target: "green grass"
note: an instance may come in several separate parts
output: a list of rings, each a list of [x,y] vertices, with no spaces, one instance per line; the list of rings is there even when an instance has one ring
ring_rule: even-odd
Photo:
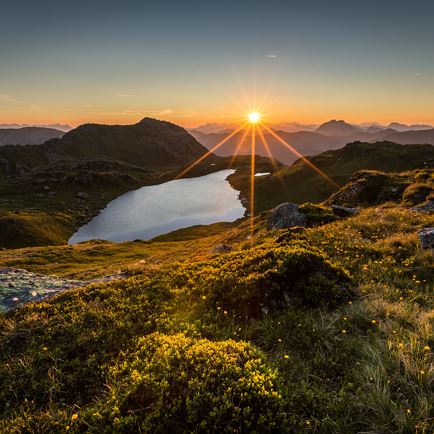
[[[434,216],[391,205],[365,209],[355,217],[322,224],[299,232],[264,230],[265,218],[257,218],[255,240],[247,240],[248,222],[202,239],[117,244],[98,242],[72,246],[17,250],[0,253],[2,263],[34,263],[35,269],[82,276],[102,272],[104,263],[130,265],[135,274],[122,281],[72,290],[40,304],[32,304],[0,317],[0,407],[2,432],[146,432],[207,432],[210,420],[222,432],[244,431],[346,433],[368,432],[395,433],[432,433],[434,317],[432,292],[434,283],[434,252],[420,249],[416,231],[434,225]],[[297,278],[306,279],[322,267],[334,273],[323,273],[327,289],[344,291],[351,280],[351,291],[331,306],[303,302],[280,294],[297,286]],[[258,315],[246,315],[244,308],[257,288],[275,288],[273,299],[285,301]],[[212,255],[212,247],[219,242],[232,243],[234,251],[226,255]],[[307,282],[297,288],[298,298],[313,294],[318,282]],[[280,278],[298,267],[307,267],[300,277]],[[70,260],[72,269],[62,271]],[[146,262],[136,261],[142,254]]]

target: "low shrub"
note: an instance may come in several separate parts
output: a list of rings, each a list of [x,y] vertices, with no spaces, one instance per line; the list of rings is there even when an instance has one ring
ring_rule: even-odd
[[[259,317],[265,312],[278,309],[291,303],[315,307],[334,307],[354,297],[349,278],[345,270],[329,262],[324,255],[296,246],[277,246],[270,243],[242,251],[234,252],[212,261],[202,262],[186,267],[178,272],[177,279],[178,285],[184,287],[191,295],[204,302],[207,308],[220,307],[225,310],[232,310],[248,317]]]
[[[230,340],[215,342],[205,339],[195,340],[179,334],[169,336],[157,333],[139,339],[137,347],[124,355],[123,360],[112,368],[109,381],[110,390],[107,402],[103,401],[90,411],[88,423],[98,432],[150,432],[155,433],[184,432],[283,432],[282,396],[279,390],[277,371],[267,363],[263,354],[249,343]]]

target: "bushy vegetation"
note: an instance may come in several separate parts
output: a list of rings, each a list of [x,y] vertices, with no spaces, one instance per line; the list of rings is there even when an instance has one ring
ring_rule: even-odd
[[[252,432],[277,432],[282,426],[283,417],[282,396],[279,390],[277,371],[269,365],[264,355],[249,343],[230,340],[213,342],[205,339],[196,340],[179,334],[169,336],[156,333],[140,339],[134,349],[123,356],[118,364],[111,368],[109,376],[109,394],[106,401],[100,402],[91,417],[103,432],[105,427],[111,426],[118,430],[132,432]]]
[[[203,301],[207,308],[220,308],[224,311],[233,311],[245,317],[257,317],[292,303],[316,307],[334,307],[354,297],[354,293],[350,288],[350,279],[343,269],[329,262],[323,254],[300,247],[277,246],[269,242],[250,249],[234,252],[212,261],[202,262],[185,267],[178,272],[175,280],[179,286],[185,289],[194,297]]]

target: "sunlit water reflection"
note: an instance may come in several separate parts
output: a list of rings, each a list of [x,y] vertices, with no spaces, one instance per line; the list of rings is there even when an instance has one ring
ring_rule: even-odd
[[[200,177],[176,180],[153,186],[147,186],[126,193],[109,203],[105,209],[88,223],[82,227],[70,238],[69,243],[72,244],[93,239],[102,239],[116,242],[129,241],[140,239],[147,240],[159,235],[178,229],[200,224],[207,224],[233,221],[243,216],[245,211],[239,199],[239,192],[232,188],[226,178],[235,172],[234,170],[224,170]]]

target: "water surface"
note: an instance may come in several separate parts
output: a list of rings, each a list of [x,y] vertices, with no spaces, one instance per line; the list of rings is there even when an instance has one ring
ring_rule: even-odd
[[[69,243],[72,244],[93,239],[102,239],[116,242],[131,241],[137,239],[147,240],[159,235],[175,230],[195,225],[234,221],[244,215],[245,210],[239,199],[239,192],[231,187],[226,178],[235,172],[234,170],[223,170],[202,177],[181,179],[167,182],[159,185],[147,186],[126,193],[109,203],[105,209],[88,223],[82,227],[70,238]]]

